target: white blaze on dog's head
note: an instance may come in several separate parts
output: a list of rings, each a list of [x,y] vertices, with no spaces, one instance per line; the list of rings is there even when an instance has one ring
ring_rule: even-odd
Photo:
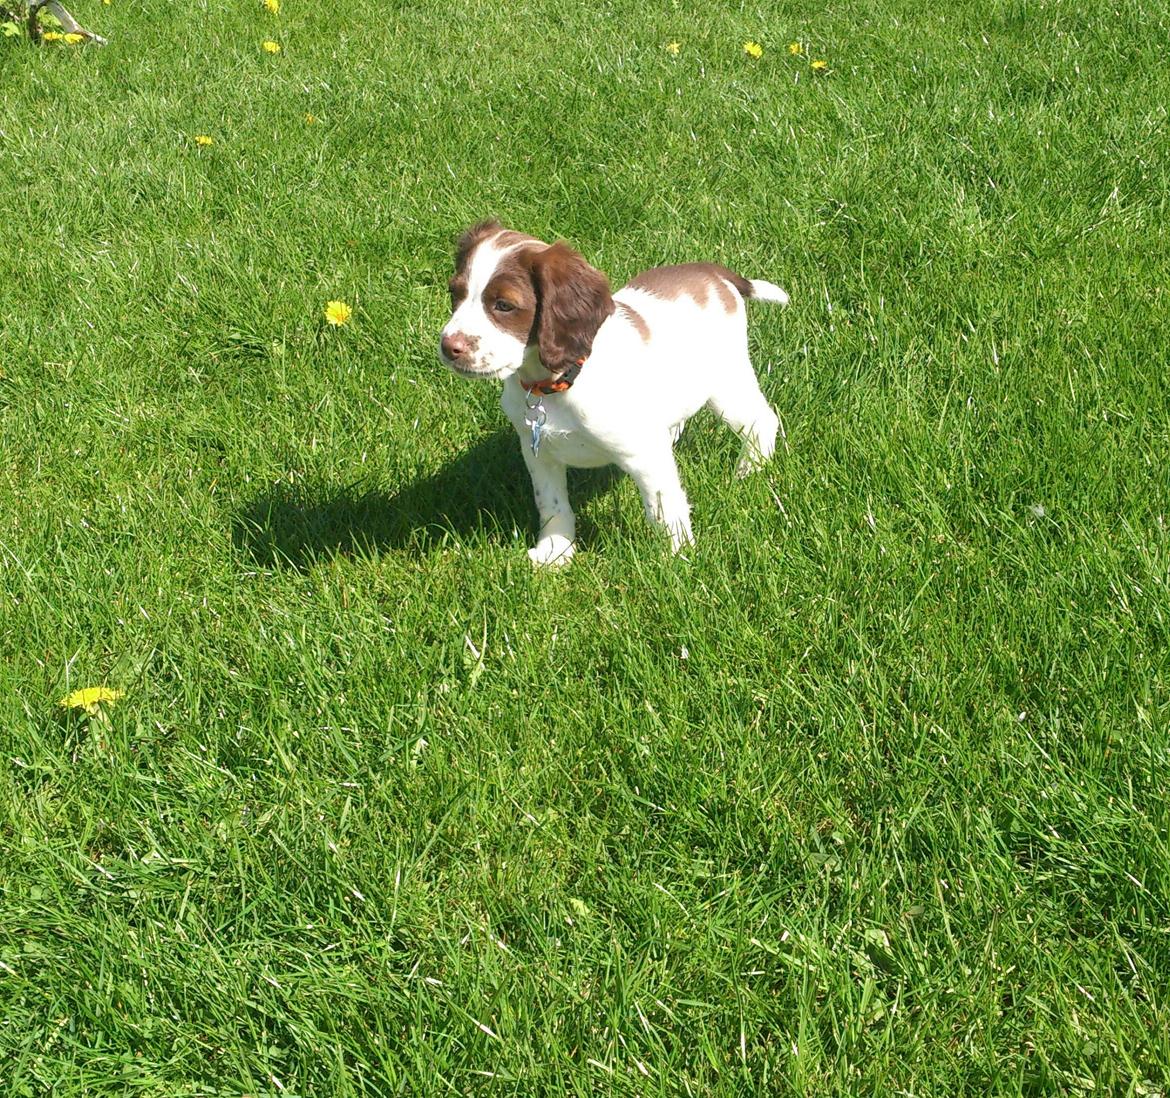
[[[440,359],[448,368],[466,377],[503,378],[521,367],[538,304],[524,253],[547,247],[535,239],[505,229],[495,221],[487,221],[472,227],[458,240],[455,273],[449,284],[453,314],[441,334]]]
[[[614,309],[607,279],[563,243],[549,245],[489,221],[471,227],[458,242],[455,274],[450,283],[453,314],[441,333],[440,360],[450,369],[463,376],[503,379],[524,366],[528,349],[533,347],[544,367],[557,374],[588,354],[598,327]]]

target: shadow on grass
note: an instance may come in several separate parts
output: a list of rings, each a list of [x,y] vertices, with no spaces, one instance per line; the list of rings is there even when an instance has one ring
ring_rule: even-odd
[[[530,482],[514,432],[501,430],[465,452],[438,473],[416,481],[393,494],[364,490],[360,484],[331,489],[277,487],[252,502],[234,519],[232,537],[236,550],[264,568],[284,564],[303,569],[323,558],[410,548],[426,551],[453,538],[460,540],[482,533],[494,540],[509,540],[515,528],[534,540],[536,519]],[[570,493],[576,506],[605,490],[619,475],[615,468],[571,472]]]

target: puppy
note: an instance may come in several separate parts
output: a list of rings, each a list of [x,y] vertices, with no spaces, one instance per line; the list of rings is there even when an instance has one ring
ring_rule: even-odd
[[[575,519],[567,496],[567,466],[592,467],[615,463],[636,481],[649,521],[668,530],[674,552],[693,540],[688,503],[671,450],[686,421],[706,404],[745,439],[738,475],[752,471],[773,455],[778,418],[762,394],[748,355],[746,300],[788,303],[786,292],[768,281],[746,279],[717,264],[699,263],[648,269],[612,295],[607,278],[562,241],[550,245],[489,220],[473,226],[458,240],[454,275],[449,284],[453,314],[440,335],[441,363],[462,377],[503,380],[502,407],[517,431],[534,490],[540,525],[538,542],[528,553],[535,565],[567,564],[575,550]]]

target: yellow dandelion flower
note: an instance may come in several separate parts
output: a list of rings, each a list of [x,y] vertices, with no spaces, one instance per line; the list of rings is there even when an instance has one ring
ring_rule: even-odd
[[[676,41],[672,41],[665,46],[666,51],[671,54],[676,56],[679,54],[681,47],[680,43]]]
[[[263,6],[267,12],[274,15],[279,14],[280,6],[279,0],[263,0]]]
[[[281,45],[275,41],[269,40],[265,40],[262,44],[262,48],[266,53],[274,55],[281,52]]]
[[[86,36],[80,33],[70,32],[62,35],[62,40],[68,45],[76,45],[85,41]]]
[[[327,303],[325,311],[325,318],[329,325],[338,327],[346,324],[352,315],[352,308],[343,301],[332,300]]]
[[[64,36],[61,32],[53,31],[48,31],[41,34],[42,41],[49,42],[54,42],[63,40]]]
[[[795,56],[802,53],[802,45],[798,42],[794,41],[789,44],[788,51],[791,55]]]
[[[746,54],[754,59],[759,59],[762,55],[763,51],[763,47],[759,44],[753,41],[744,42],[743,50]]]
[[[194,137],[195,144],[201,147],[207,147],[214,144],[214,139],[209,135],[203,134],[199,134]]]
[[[810,68],[813,72],[822,73],[828,69],[828,61],[821,59],[811,61]]]
[[[314,125],[317,121],[316,117],[311,113],[306,113],[304,117],[305,123],[308,125]]]
[[[81,710],[92,716],[100,712],[102,705],[112,705],[123,696],[123,692],[102,686],[76,690],[69,694],[58,703],[61,708]]]

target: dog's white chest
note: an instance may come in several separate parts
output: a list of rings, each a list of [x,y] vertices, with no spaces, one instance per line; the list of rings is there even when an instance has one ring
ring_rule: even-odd
[[[564,429],[560,430],[552,426],[551,418],[543,428],[541,445],[557,460],[563,464],[575,467],[595,467],[611,464],[614,460],[614,455],[605,448],[599,445],[582,430]]]
[[[542,456],[548,456],[563,464],[576,467],[596,467],[612,463],[615,457],[609,449],[595,438],[569,403],[564,394],[548,394],[537,403],[509,391],[512,386],[506,386],[502,403],[505,411],[520,436],[522,445]]]

